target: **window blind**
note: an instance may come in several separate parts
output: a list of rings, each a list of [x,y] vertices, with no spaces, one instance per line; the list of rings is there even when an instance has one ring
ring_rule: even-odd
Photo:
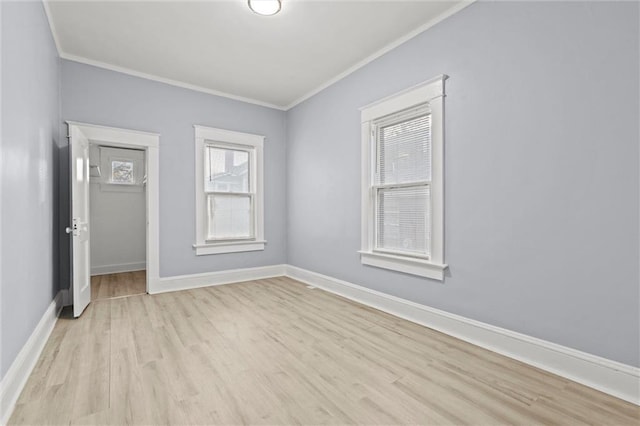
[[[251,221],[252,213],[251,202],[252,200],[250,195],[242,195],[210,194],[208,197],[208,238],[209,240],[224,239],[240,239],[249,238],[252,233]]]
[[[378,128],[377,184],[399,184],[431,180],[431,114],[425,114],[388,125],[381,124]]]
[[[431,207],[430,203],[431,157],[431,116],[427,108],[423,106],[385,118],[374,124],[376,148],[376,168],[374,188],[376,207],[376,248],[380,250],[425,257],[430,256],[430,217]]]
[[[418,255],[429,255],[429,249],[430,231],[429,227],[430,199],[430,191],[427,185],[398,188],[382,188],[378,190],[377,227],[377,247],[387,250],[405,252]]]

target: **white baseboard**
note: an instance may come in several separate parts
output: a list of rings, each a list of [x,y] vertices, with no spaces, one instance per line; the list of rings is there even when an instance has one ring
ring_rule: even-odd
[[[103,275],[117,273],[130,272],[144,270],[146,269],[146,262],[145,261],[141,262],[135,262],[122,264],[118,264],[97,266],[91,266],[91,276]]]
[[[61,309],[62,309],[62,292],[58,292],[27,341],[8,370],[0,383],[0,424],[3,425],[7,423],[12,413],[16,403],[32,371],[35,366],[46,343],[54,327]]]
[[[212,286],[276,277],[285,275],[285,265],[273,265],[269,266],[220,271],[216,272],[160,278],[158,284],[149,289],[149,293],[153,294]]]
[[[286,265],[286,276],[402,318],[442,332],[462,340],[534,366],[630,402],[640,405],[640,369],[543,340],[487,324],[379,292],[350,283],[293,266]]]

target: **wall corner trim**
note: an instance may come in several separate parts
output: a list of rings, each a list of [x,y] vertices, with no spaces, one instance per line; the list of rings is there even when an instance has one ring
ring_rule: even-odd
[[[275,277],[285,275],[286,265],[272,265],[268,266],[218,271],[207,273],[177,276],[160,278],[154,288],[149,290],[149,294],[154,294],[213,286],[222,285]]]
[[[291,278],[404,319],[433,329],[478,346],[536,367],[640,406],[640,368],[627,365],[533,337],[463,317],[383,293],[345,281],[290,265],[286,265],[285,275]]]
[[[63,294],[60,290],[44,313],[41,319],[11,365],[0,383],[0,424],[4,425],[8,422],[17,401],[24,387],[44,348],[55,325],[63,305]]]

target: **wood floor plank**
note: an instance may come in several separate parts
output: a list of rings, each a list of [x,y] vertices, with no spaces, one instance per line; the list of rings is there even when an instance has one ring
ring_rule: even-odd
[[[10,420],[8,424],[35,425],[54,425],[69,424],[73,407],[73,402],[76,392],[75,388],[65,384],[47,387],[44,397],[35,401],[29,401],[17,404]]]
[[[112,363],[109,380],[110,388],[109,401],[110,415],[117,414],[119,419],[128,424],[143,424],[147,423],[150,416],[147,410],[147,406],[143,403],[145,396],[143,385],[142,372],[141,368],[137,363],[134,351],[125,347],[120,347],[112,355]]]
[[[146,270],[93,276],[91,276],[91,301],[142,294],[146,293]]]
[[[108,276],[94,277],[96,296],[80,319],[60,318],[18,401],[9,424],[139,425],[162,424],[370,424],[509,424],[640,424],[640,407],[424,327],[285,278],[276,278],[171,293],[112,298],[125,291],[126,281],[144,281],[144,273],[131,273],[118,277]]]

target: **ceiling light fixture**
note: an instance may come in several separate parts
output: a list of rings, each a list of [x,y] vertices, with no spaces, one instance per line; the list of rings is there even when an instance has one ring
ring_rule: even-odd
[[[281,0],[248,0],[248,5],[251,10],[256,13],[260,15],[268,16],[277,14],[281,9]]]

